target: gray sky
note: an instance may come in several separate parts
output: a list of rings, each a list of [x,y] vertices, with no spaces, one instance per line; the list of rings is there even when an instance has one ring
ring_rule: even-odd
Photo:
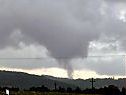
[[[43,68],[48,68],[55,67],[67,69],[69,77],[73,77],[71,75],[74,70],[85,69],[92,70],[99,74],[104,75],[124,75],[125,72],[123,68],[124,66],[124,57],[122,56],[111,57],[101,58],[97,58],[93,59],[88,57],[88,55],[95,55],[93,56],[102,55],[110,55],[115,54],[113,55],[125,54],[126,46],[125,41],[126,29],[125,24],[126,26],[126,5],[125,0],[61,0],[4,0],[0,0],[0,57],[6,58],[11,57],[15,58],[16,57],[20,58],[29,57],[44,57],[44,60],[17,60],[19,61],[13,60],[1,60],[0,65],[1,67],[14,68],[28,69]],[[112,64],[114,68],[109,68]]]

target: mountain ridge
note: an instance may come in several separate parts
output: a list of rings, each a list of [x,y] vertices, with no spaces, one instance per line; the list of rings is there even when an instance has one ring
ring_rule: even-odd
[[[3,87],[11,86],[12,87],[17,87],[21,89],[29,89],[29,88],[34,86],[36,87],[44,85],[45,86],[51,89],[54,89],[55,88],[54,84],[56,83],[57,84],[57,88],[59,87],[63,87],[65,88],[70,87],[74,89],[74,88],[79,87],[82,89],[91,88],[91,84],[90,80],[92,79],[73,79],[61,78],[45,75],[40,75],[42,76],[31,74],[26,73],[22,72],[8,71],[0,71],[0,86]],[[110,85],[114,85],[120,88],[124,87],[125,86],[126,80],[125,78],[122,78],[115,80],[111,78],[106,78],[102,79],[98,78],[94,80],[96,81],[94,84],[95,87],[98,88]]]

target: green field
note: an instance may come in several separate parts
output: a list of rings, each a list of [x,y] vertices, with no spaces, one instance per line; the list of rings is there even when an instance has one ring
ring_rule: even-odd
[[[99,95],[97,94],[80,94],[70,93],[66,93],[52,92],[47,92],[43,93],[35,92],[21,91],[23,92],[11,92],[11,94],[9,95]],[[2,92],[0,92],[0,95],[6,95]]]

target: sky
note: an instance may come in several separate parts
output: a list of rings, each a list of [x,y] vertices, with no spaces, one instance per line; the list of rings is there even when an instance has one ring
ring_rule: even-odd
[[[20,71],[25,72],[32,74],[42,75],[42,74],[46,75],[50,75],[58,77],[79,78],[83,78],[83,79],[87,78],[96,77],[102,78],[107,77],[125,77],[125,73],[126,73],[125,69],[126,65],[125,62],[126,56],[124,56],[126,53],[126,42],[125,44],[126,38],[125,39],[126,31],[126,0],[0,0],[0,70]]]

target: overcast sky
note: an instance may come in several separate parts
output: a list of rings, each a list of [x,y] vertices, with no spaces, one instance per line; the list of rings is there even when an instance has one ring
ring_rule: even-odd
[[[98,76],[125,76],[125,56],[121,56],[126,53],[126,42],[125,44],[126,39],[125,34],[126,36],[126,4],[125,0],[0,0],[0,58],[43,58],[41,59],[0,59],[0,63],[1,69],[21,71],[29,72],[34,73],[38,70],[38,74],[46,74],[57,76],[59,76],[55,74],[53,74],[59,70],[59,75],[62,71],[60,70],[65,70],[67,73],[59,77],[62,77],[77,78],[74,73],[80,71],[80,78],[88,77],[86,72],[91,72],[90,75],[94,72]]]

